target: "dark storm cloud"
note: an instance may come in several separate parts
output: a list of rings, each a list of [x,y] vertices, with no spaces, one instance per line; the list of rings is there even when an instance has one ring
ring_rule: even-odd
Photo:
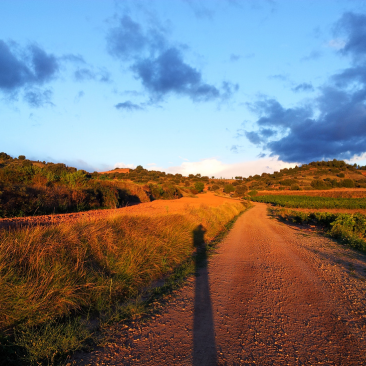
[[[59,64],[55,56],[48,54],[38,46],[34,45],[29,46],[22,52],[18,52],[2,40],[0,40],[0,89],[5,92],[14,92],[25,86],[40,85],[51,80],[59,71]]]
[[[281,160],[289,162],[307,162],[315,160],[339,158],[340,159],[347,159],[366,153],[366,68],[365,64],[366,56],[366,15],[362,14],[346,13],[336,24],[336,31],[346,36],[344,48],[337,52],[350,56],[353,62],[350,67],[330,77],[327,84],[319,90],[319,95],[312,100],[312,104],[302,105],[291,108],[285,108],[277,101],[273,99],[267,99],[259,101],[251,105],[251,109],[260,116],[256,122],[259,131],[246,131],[245,136],[254,144],[262,146],[264,150],[269,151],[271,156],[278,156]],[[274,135],[263,134],[263,128],[279,133],[280,139],[274,139]],[[300,84],[292,90],[297,91],[307,89],[306,84]]]
[[[227,82],[223,82],[222,89],[207,83],[203,80],[201,72],[186,62],[184,58],[184,50],[186,47],[172,45],[168,41],[164,30],[159,28],[155,25],[146,30],[128,16],[124,16],[120,21],[118,27],[112,28],[107,37],[107,45],[109,53],[124,62],[128,62],[131,69],[135,76],[142,84],[150,94],[152,100],[158,100],[169,94],[174,94],[187,96],[194,101],[207,101],[217,99],[227,99],[236,91],[238,87]]]
[[[119,104],[115,105],[115,108],[128,111],[134,111],[143,110],[144,108],[139,105],[135,104],[130,101],[124,101],[126,102],[118,103]]]
[[[314,89],[314,87],[309,83],[302,83],[292,88],[292,91],[296,92],[300,92],[313,91]]]

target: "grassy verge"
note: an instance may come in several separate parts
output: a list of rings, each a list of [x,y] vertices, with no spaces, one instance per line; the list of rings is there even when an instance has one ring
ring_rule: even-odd
[[[246,208],[241,202],[231,202],[218,207],[202,206],[198,208],[186,207],[182,214],[169,214],[158,216],[139,216],[117,215],[104,219],[66,223],[45,227],[40,226],[0,232],[0,358],[7,364],[57,364],[69,353],[88,345],[95,338],[93,324],[105,324],[143,313],[156,297],[172,289],[192,270],[193,233],[199,224],[206,229],[206,242],[211,243],[218,235],[226,230],[226,225]],[[152,283],[163,277],[167,277],[163,285],[146,291]]]
[[[271,208],[272,213],[282,218],[282,219],[290,221],[294,223],[320,225],[325,230],[327,234],[334,238],[338,239],[341,243],[366,253],[366,216],[358,213],[352,214],[337,213],[317,212],[304,212],[282,208],[283,209]]]

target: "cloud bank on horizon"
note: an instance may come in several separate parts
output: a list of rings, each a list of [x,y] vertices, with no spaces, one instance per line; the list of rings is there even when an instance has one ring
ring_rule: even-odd
[[[178,0],[174,2],[141,0],[138,4],[134,1],[93,3],[87,10],[68,0],[61,3],[32,2],[27,9],[10,3],[0,3],[0,11],[9,15],[1,26],[0,53],[0,91],[3,132],[0,138],[1,150],[16,156],[22,154],[42,160],[51,155],[53,161],[66,161],[93,170],[105,170],[117,161],[126,161],[131,166],[141,165],[184,174],[197,173],[208,175],[234,176],[234,169],[241,175],[277,170],[283,167],[325,159],[341,159],[366,163],[366,6],[341,0],[337,4],[324,2],[302,3],[280,1],[210,1]],[[61,15],[66,12],[71,15],[67,26]],[[29,26],[23,26],[16,19],[27,19]],[[189,161],[181,162],[180,156],[186,156]]]

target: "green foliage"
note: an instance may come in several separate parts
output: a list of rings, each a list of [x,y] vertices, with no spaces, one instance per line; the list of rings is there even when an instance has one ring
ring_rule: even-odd
[[[252,197],[256,196],[258,193],[258,191],[256,190],[252,190],[248,192],[248,195]]]
[[[226,184],[224,187],[224,192],[226,193],[230,193],[235,191],[235,187],[231,184]]]
[[[18,346],[22,348],[25,352],[23,360],[30,364],[39,364],[43,363],[48,365],[52,365],[66,355],[81,348],[84,344],[86,340],[90,338],[90,333],[85,326],[81,323],[79,319],[75,319],[62,322],[51,321],[37,327],[21,327],[17,329],[15,341]]]
[[[324,181],[320,179],[316,179],[311,182],[311,184],[312,188],[321,190],[330,189],[332,188],[332,184],[327,181]]]
[[[292,185],[297,183],[297,181],[293,179],[285,179],[279,182],[279,183],[284,186],[292,186]]]
[[[280,195],[264,195],[262,196],[258,196],[252,197],[252,201],[268,203],[271,203],[277,206],[295,208],[312,208],[316,209],[323,208],[332,209],[337,208],[358,209],[362,209],[366,208],[366,198],[334,198],[324,197],[302,196]]]
[[[203,192],[204,188],[204,183],[199,181],[197,182],[196,182],[194,186],[198,193],[199,193]]]
[[[240,197],[244,196],[248,190],[248,187],[245,185],[239,185],[235,187],[235,194]]]
[[[354,188],[355,186],[354,181],[351,179],[344,179],[342,182],[342,186],[345,187],[350,188]]]
[[[328,231],[329,235],[340,240],[344,243],[358,250],[366,252],[366,239],[365,235],[366,231],[366,216],[358,213],[353,214],[318,212],[307,213],[299,211],[281,209],[276,211],[282,218],[289,220],[295,223],[307,223],[320,224]]]

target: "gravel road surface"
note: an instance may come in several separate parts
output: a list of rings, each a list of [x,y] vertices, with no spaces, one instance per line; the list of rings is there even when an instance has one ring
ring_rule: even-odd
[[[217,253],[209,258],[207,267],[197,268],[196,276],[189,279],[187,284],[174,294],[159,316],[154,317],[144,324],[137,322],[128,327],[117,324],[109,329],[111,342],[107,346],[86,354],[80,354],[75,358],[76,364],[85,365],[303,365],[366,365],[366,256],[344,247],[310,229],[287,225],[269,217],[265,203],[257,205],[243,214],[217,249]]]

